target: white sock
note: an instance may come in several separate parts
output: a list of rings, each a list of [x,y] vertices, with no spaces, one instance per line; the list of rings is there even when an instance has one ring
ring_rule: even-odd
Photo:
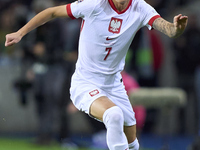
[[[106,110],[103,115],[103,121],[107,129],[107,144],[109,148],[109,150],[128,150],[128,144],[127,139],[123,130],[124,123],[124,119],[122,110],[117,106],[115,106]]]
[[[137,137],[133,142],[129,144],[129,150],[139,150],[139,143]]]

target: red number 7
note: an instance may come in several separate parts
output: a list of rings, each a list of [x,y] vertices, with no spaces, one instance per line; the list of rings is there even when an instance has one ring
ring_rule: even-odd
[[[109,55],[111,50],[112,50],[112,47],[108,47],[104,50],[109,52],[107,54],[104,59],[105,60],[106,60],[108,56]]]

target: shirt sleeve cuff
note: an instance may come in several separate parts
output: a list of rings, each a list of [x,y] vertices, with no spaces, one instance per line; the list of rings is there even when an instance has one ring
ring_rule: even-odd
[[[71,9],[71,4],[67,4],[66,6],[66,10],[68,15],[71,19],[76,19],[73,15]]]
[[[153,23],[156,19],[162,17],[159,15],[155,15],[157,16],[153,16],[149,21],[148,23],[152,28]]]

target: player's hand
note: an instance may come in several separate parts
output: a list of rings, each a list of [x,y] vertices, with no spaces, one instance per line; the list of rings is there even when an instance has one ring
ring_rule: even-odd
[[[13,32],[15,33],[7,34],[6,37],[5,45],[6,47],[11,46],[14,44],[18,43],[20,41],[22,37],[20,33],[18,32]]]
[[[184,31],[187,25],[188,21],[188,16],[182,16],[182,14],[180,14],[174,17],[174,23],[173,21],[175,29],[175,30],[177,34],[178,35],[182,34]]]

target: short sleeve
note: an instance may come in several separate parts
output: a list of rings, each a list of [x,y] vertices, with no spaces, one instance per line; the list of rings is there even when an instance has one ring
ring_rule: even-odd
[[[156,10],[151,6],[144,1],[145,0],[140,0],[140,6],[139,4],[140,8],[140,9],[142,16],[142,22],[143,26],[147,26],[150,31],[152,28],[153,23],[155,19],[159,18],[160,16]]]
[[[67,4],[66,8],[67,10],[68,16],[73,19],[78,18],[83,18],[90,15],[93,11],[95,7],[95,6],[94,2],[91,0],[79,0],[72,3],[68,4]]]

